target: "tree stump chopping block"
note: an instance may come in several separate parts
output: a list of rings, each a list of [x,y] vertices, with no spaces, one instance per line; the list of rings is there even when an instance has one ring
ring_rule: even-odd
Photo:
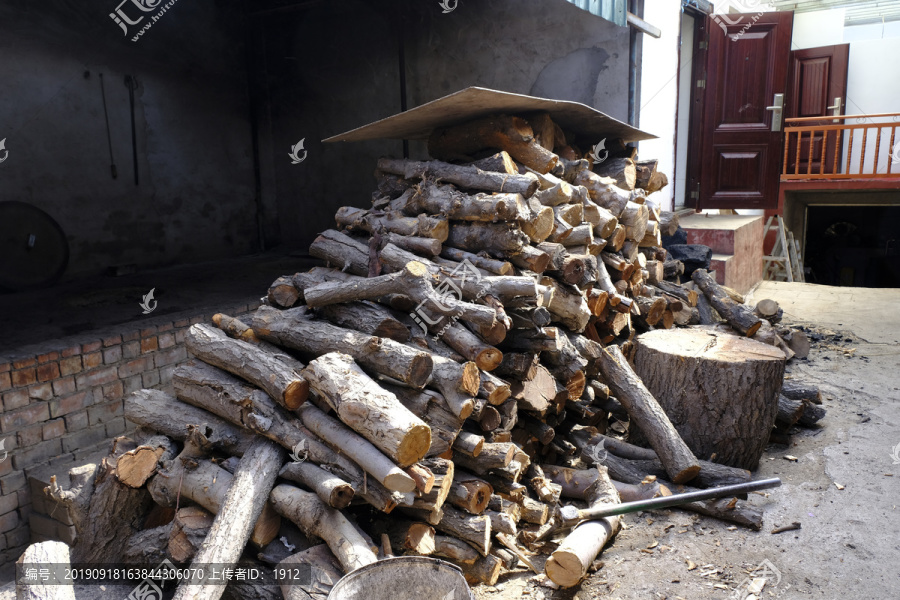
[[[650,331],[635,340],[635,370],[661,405],[683,439],[698,457],[734,467],[754,470],[766,446],[778,409],[778,396],[784,372],[785,360],[783,353],[776,348],[756,341],[703,327]]]

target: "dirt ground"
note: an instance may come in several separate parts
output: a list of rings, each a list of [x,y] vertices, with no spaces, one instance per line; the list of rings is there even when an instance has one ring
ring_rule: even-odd
[[[788,367],[789,375],[816,383],[821,388],[828,413],[817,429],[796,428],[791,447],[770,445],[755,476],[782,478],[783,487],[751,495],[749,501],[765,510],[764,528],[758,533],[694,514],[673,509],[626,515],[625,528],[598,558],[603,565],[579,586],[568,590],[553,590],[542,577],[523,571],[502,577],[496,587],[480,586],[474,592],[479,600],[545,599],[562,600],[605,598],[621,600],[719,600],[746,597],[738,589],[755,570],[758,577],[769,575],[760,598],[885,600],[900,597],[900,569],[896,568],[900,547],[900,350],[900,290],[869,290],[766,282],[753,294],[756,300],[767,297],[778,300],[786,311],[785,322],[807,325],[814,342],[809,360],[794,360]],[[773,535],[774,528],[799,522],[802,529]],[[788,454],[797,458],[796,462],[785,459]]]

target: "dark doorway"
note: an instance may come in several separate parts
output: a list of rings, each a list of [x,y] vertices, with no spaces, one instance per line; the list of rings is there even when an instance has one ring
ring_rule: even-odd
[[[820,284],[863,287],[900,287],[900,267],[897,260],[900,248],[900,206],[808,206],[805,264],[812,270],[810,281]]]

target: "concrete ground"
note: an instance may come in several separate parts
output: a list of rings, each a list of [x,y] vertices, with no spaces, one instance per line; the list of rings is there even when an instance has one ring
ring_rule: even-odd
[[[604,565],[577,588],[557,591],[543,585],[529,572],[505,576],[495,588],[480,586],[475,592],[478,600],[525,598],[562,600],[604,598],[623,600],[729,600],[746,597],[734,589],[767,560],[771,565],[769,579],[760,598],[885,600],[900,597],[900,569],[896,568],[900,549],[900,354],[900,289],[840,288],[797,283],[763,282],[752,294],[750,301],[772,297],[785,309],[784,322],[808,326],[815,341],[809,360],[794,360],[788,367],[790,376],[820,385],[828,413],[818,429],[795,429],[791,447],[770,445],[755,476],[782,478],[784,485],[763,495],[751,494],[749,501],[765,510],[764,527],[759,533],[686,512],[667,510],[626,515],[626,528],[599,557]],[[800,529],[772,535],[773,528],[800,522]],[[797,457],[796,463],[785,459],[787,454]],[[689,560],[698,567],[689,570]]]

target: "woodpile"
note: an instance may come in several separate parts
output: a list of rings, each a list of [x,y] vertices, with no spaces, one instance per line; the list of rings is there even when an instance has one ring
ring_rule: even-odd
[[[501,573],[521,565],[535,569],[531,556],[549,554],[544,572],[560,586],[576,585],[621,524],[618,517],[583,524],[559,538],[555,516],[561,502],[614,503],[747,480],[777,418],[801,420],[814,418],[809,398],[786,395],[776,405],[786,357],[773,346],[784,338],[760,315],[737,301],[703,271],[681,286],[678,267],[660,246],[660,235],[678,221],[644,200],[664,183],[653,162],[619,158],[595,165],[548,116],[495,116],[435,131],[428,143],[434,161],[381,158],[371,208],[342,207],[336,214],[337,228],[323,232],[309,249],[325,266],[275,279],[258,311],[241,320],[224,315],[190,329],[185,342],[194,359],[174,371],[175,396],[144,389],[127,398],[125,416],[140,427],[91,472],[71,473],[68,490],[54,483],[48,493],[71,508],[79,534],[71,560],[152,562],[168,558],[186,563],[312,565],[318,575],[310,586],[284,586],[288,598],[324,598],[322,583],[395,553],[430,555],[456,563],[471,583],[494,584]],[[659,393],[665,386],[700,387],[726,362],[734,378],[759,377],[766,393],[746,399],[734,383],[735,406],[748,412],[712,416],[683,398]],[[682,508],[759,530],[763,515],[744,500],[726,498],[687,505]],[[730,456],[697,449],[695,427],[721,428],[716,446],[734,441],[733,420],[756,413],[758,421]],[[272,596],[278,587],[231,590],[236,585],[180,588],[175,597]],[[723,348],[692,356],[690,369],[679,365],[701,339]],[[642,448],[610,435],[630,428],[647,444]],[[766,360],[759,360],[759,330],[771,333]]]

